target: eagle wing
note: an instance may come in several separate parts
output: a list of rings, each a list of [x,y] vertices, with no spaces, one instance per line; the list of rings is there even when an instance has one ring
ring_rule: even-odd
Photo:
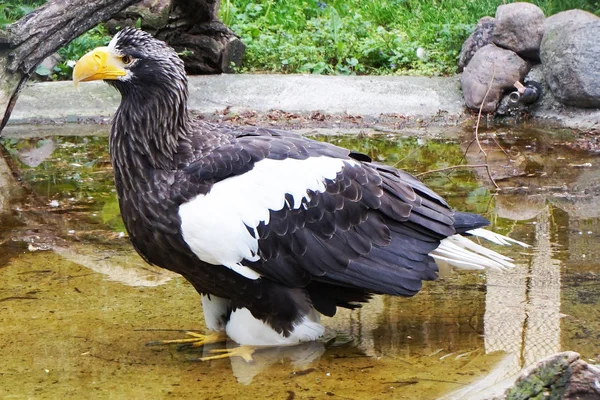
[[[289,133],[263,129],[247,130],[237,132],[232,139],[186,169],[186,173],[199,182],[210,182],[213,188],[200,199],[189,203],[189,212],[181,212],[184,237],[194,252],[205,262],[224,265],[250,278],[266,278],[289,287],[304,287],[313,281],[334,285],[357,288],[374,293],[413,295],[421,288],[421,281],[436,279],[437,268],[429,253],[437,248],[441,240],[455,233],[453,212],[443,199],[409,174],[391,167],[368,161],[368,157],[327,143],[318,142]]]

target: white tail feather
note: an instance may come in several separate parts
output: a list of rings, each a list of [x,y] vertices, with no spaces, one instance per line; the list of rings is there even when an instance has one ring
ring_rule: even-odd
[[[482,228],[472,230],[466,232],[474,236],[481,237],[485,239],[500,245],[506,245],[510,246],[512,243],[520,245],[520,246],[528,248],[531,245],[525,243],[508,237],[488,230]]]
[[[460,235],[453,235],[441,241],[440,246],[430,254],[434,259],[442,261],[461,269],[478,270],[487,268],[502,271],[514,267],[512,259],[480,245]],[[531,247],[527,244],[484,229],[479,228],[466,232],[472,235],[480,237],[499,245],[509,246],[514,243],[524,247]]]

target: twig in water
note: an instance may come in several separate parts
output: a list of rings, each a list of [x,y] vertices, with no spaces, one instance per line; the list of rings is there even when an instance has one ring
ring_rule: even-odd
[[[432,173],[461,168],[485,168],[490,180],[497,190],[500,188],[495,181],[492,176],[488,161],[488,155],[484,150],[479,139],[479,127],[482,114],[482,110],[488,95],[490,93],[495,76],[495,64],[494,66],[491,78],[486,92],[480,105],[475,130],[475,137],[469,144],[466,149],[461,162],[465,159],[467,153],[471,145],[476,142],[480,151],[484,156],[485,164],[471,164],[459,165],[428,171],[414,175],[417,177]],[[506,151],[498,142],[494,136],[492,136],[494,141],[507,157],[509,157]]]
[[[452,170],[460,168],[488,168],[490,167],[486,164],[466,164],[462,165],[458,165],[432,170],[427,171],[414,175],[417,177],[424,175],[438,172],[442,172],[448,170]]]
[[[393,167],[398,168],[398,165],[405,160],[413,156],[419,149],[420,148],[415,148],[417,149],[414,149],[407,155],[401,159],[394,163]]]
[[[496,136],[497,135],[493,134],[491,136],[495,143],[503,152],[509,161],[510,161],[510,157],[508,153],[501,144],[497,141]]]
[[[470,142],[465,151],[460,161],[461,164],[464,161],[462,160],[466,160],[466,156],[470,148],[475,141],[477,139],[473,138]]]

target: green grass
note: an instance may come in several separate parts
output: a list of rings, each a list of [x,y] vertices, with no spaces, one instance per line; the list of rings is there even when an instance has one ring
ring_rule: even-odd
[[[494,15],[497,5],[512,1],[494,0],[243,0],[221,0],[220,19],[240,35],[247,48],[245,62],[239,72],[313,73],[320,74],[377,74],[448,75],[456,72],[456,61],[463,42],[472,31],[480,17]],[[63,60],[52,70],[38,68],[38,73],[51,79],[70,79],[72,70],[67,61],[76,60],[91,48],[108,43],[109,37],[101,24],[58,51]],[[569,9],[578,8],[600,14],[600,0],[534,0],[547,16]],[[0,6],[0,27],[15,21],[45,2],[45,0],[3,0]]]
[[[272,0],[262,1],[240,0],[221,0],[220,18],[241,36],[242,40],[247,46],[246,58],[242,71],[259,72],[337,74],[399,74],[446,75],[456,72],[456,61],[462,44],[471,32],[479,18],[488,15],[493,16],[498,5],[506,2],[501,0],[329,0]],[[580,8],[600,14],[600,0],[539,0],[533,2],[541,7],[547,16],[567,9]],[[417,57],[417,49],[424,49],[424,57]]]
[[[45,0],[3,0],[0,4],[0,28],[21,18],[32,11],[36,8],[45,3]]]

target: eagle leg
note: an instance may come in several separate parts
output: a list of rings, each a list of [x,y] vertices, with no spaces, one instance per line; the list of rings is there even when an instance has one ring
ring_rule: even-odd
[[[201,347],[205,345],[226,342],[228,338],[225,332],[212,332],[208,334],[201,334],[193,331],[189,331],[185,333],[191,338],[168,340],[163,340],[155,341],[147,343],[147,346],[177,344],[181,345],[180,348],[188,347],[192,348],[196,348]]]
[[[203,357],[198,360],[205,361],[235,357],[241,357],[247,362],[253,362],[253,355],[258,347],[246,345],[240,346],[228,349],[214,349],[210,350],[210,353],[215,355]]]

